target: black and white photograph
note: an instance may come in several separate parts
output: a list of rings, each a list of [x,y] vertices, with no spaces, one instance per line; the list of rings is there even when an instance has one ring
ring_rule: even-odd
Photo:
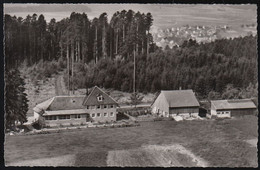
[[[132,3],[3,3],[4,94],[4,167],[157,167],[258,167],[258,71],[257,30],[257,4],[200,4],[148,3],[144,4]]]

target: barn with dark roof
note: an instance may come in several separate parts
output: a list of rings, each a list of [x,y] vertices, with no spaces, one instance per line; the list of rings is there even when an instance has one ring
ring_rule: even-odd
[[[198,116],[199,110],[199,103],[193,91],[191,90],[162,90],[155,100],[154,101],[151,106],[152,108],[152,113],[155,114],[160,115],[165,117],[181,115],[184,116]]]
[[[92,89],[90,94],[86,96],[56,96],[39,104],[34,107],[34,118],[37,119],[40,117],[43,117],[47,126],[67,125],[76,124],[84,124],[90,121],[103,122],[107,122],[116,121],[118,103],[101,89],[96,86]]]

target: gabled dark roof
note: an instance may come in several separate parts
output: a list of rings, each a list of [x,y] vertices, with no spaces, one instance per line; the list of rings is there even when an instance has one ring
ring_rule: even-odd
[[[199,103],[196,98],[194,92],[191,90],[162,90],[161,92],[165,97],[169,105],[169,107],[196,107],[200,106]]]
[[[85,108],[82,104],[85,97],[86,96],[56,96],[43,102],[37,105],[33,108],[34,111],[38,113],[41,113],[47,110],[47,111],[62,110],[66,110],[81,109]]]
[[[97,105],[102,105],[111,104],[118,105],[118,104],[115,100],[102,90],[96,86],[95,86],[89,95],[84,99],[83,104],[84,106]],[[103,96],[103,100],[102,101],[98,101],[97,97],[99,96],[101,95]]]
[[[58,110],[66,110],[81,109],[85,108],[82,104],[85,97],[86,96],[56,96],[47,109],[47,110],[51,111]]]
[[[251,99],[240,99],[238,100],[212,100],[211,103],[217,110],[226,109],[256,109],[256,105],[254,103]]]
[[[38,113],[42,113],[45,111],[49,111],[70,110],[85,109],[86,107],[87,106],[92,105],[111,104],[118,105],[118,103],[106,93],[96,86],[95,86],[91,92],[88,96],[56,96],[45,101],[37,105],[33,108],[34,111]],[[103,101],[98,101],[96,97],[100,95],[104,96],[103,97]]]

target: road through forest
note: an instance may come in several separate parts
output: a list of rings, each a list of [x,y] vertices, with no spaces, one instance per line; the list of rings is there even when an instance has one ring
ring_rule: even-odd
[[[62,73],[58,75],[57,75],[55,79],[55,92],[56,96],[58,96],[67,95],[67,91],[65,86],[65,82],[64,82]]]

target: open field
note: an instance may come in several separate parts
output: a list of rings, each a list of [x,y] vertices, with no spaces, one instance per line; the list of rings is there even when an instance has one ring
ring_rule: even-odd
[[[5,143],[5,161],[6,165],[43,165],[47,158],[57,159],[58,163],[52,165],[62,166],[119,166],[123,165],[132,166],[145,166],[150,164],[152,166],[198,166],[198,159],[207,164],[207,166],[234,167],[257,167],[257,148],[247,142],[250,141],[256,141],[258,137],[257,128],[258,130],[257,119],[254,115],[246,117],[221,120],[198,120],[178,122],[172,121],[141,122],[141,126],[137,127],[120,128],[98,129],[93,128],[77,131],[63,132],[52,134],[47,134],[28,136],[6,136]],[[139,163],[133,163],[133,155],[140,159]],[[59,158],[66,157],[66,163]],[[193,163],[195,158],[197,159],[197,164]],[[168,148],[169,152],[161,151]],[[160,158],[164,161],[155,161]],[[159,158],[153,159],[157,154]],[[123,158],[123,162],[118,160]],[[112,162],[110,157],[114,158]],[[124,157],[120,156],[124,153]]]

